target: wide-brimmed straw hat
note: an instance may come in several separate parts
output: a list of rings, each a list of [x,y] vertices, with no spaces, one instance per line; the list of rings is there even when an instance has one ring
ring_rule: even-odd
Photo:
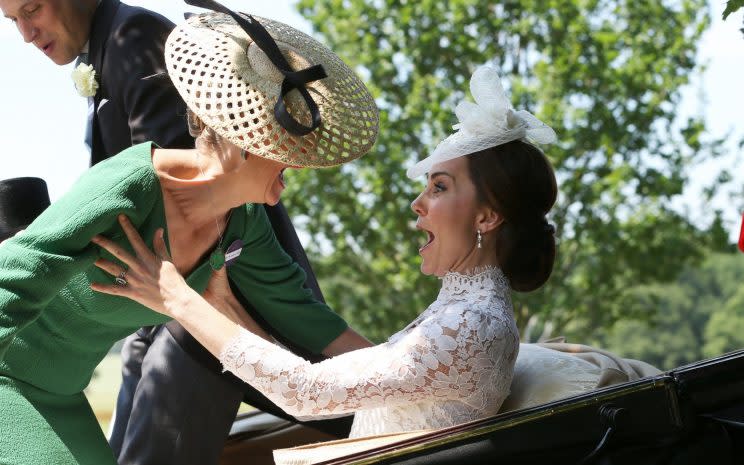
[[[32,177],[20,177],[0,181],[0,242],[10,237],[27,226],[50,205],[50,201],[46,183],[43,179]]]
[[[189,108],[208,126],[224,138],[253,154],[295,166],[310,167],[329,167],[350,161],[367,153],[375,142],[379,121],[377,107],[367,88],[349,67],[333,52],[309,36],[285,24],[272,20],[233,13],[215,2],[199,0],[187,0],[188,4],[227,12],[193,15],[171,33],[166,44],[165,55],[168,74]]]

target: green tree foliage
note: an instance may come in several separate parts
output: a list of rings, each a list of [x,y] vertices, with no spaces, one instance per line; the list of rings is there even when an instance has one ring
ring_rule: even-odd
[[[382,339],[414,317],[436,296],[438,280],[420,275],[418,249],[426,238],[413,230],[415,216],[408,208],[423,186],[404,177],[406,167],[427,155],[456,122],[452,109],[464,97],[470,75],[477,65],[490,61],[499,68],[516,108],[528,109],[556,129],[561,143],[544,148],[555,167],[560,185],[560,199],[550,218],[558,229],[559,253],[552,279],[541,291],[518,297],[514,304],[522,327],[530,315],[538,315],[559,330],[582,331],[623,318],[646,315],[650,309],[628,292],[636,283],[673,279],[684,265],[700,256],[699,233],[686,217],[670,209],[670,200],[682,192],[690,163],[703,161],[713,150],[703,141],[704,125],[701,119],[677,119],[680,90],[699,69],[696,60],[697,43],[709,23],[706,0],[663,2],[652,0],[515,0],[488,2],[481,0],[300,0],[299,8],[325,42],[357,70],[370,87],[381,109],[381,134],[372,153],[340,169],[296,172],[286,196],[293,213],[306,215],[302,226],[312,238],[309,248],[327,298],[351,322],[373,338]]]
[[[728,0],[725,9],[723,13],[723,19],[726,20],[729,15],[736,12],[744,6],[744,0]]]
[[[595,339],[594,343],[628,357],[644,360],[664,369],[669,369],[704,358],[716,356],[729,351],[744,348],[744,289],[741,285],[744,280],[744,257],[739,253],[719,254],[711,254],[699,267],[686,269],[674,283],[663,285],[638,286],[634,291],[639,299],[646,299],[659,310],[649,322],[631,321],[620,321],[606,334]]]
[[[723,302],[720,308],[714,311],[707,323],[705,329],[705,343],[701,354],[706,357],[710,357],[734,350],[744,348],[744,288],[740,287],[737,293]]]

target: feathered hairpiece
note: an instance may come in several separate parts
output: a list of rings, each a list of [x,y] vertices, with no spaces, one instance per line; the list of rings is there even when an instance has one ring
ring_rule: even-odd
[[[487,65],[478,67],[471,78],[470,87],[475,103],[466,101],[460,102],[455,110],[459,123],[452,128],[457,131],[440,143],[431,155],[410,168],[407,172],[408,177],[412,179],[426,173],[435,164],[520,139],[527,139],[542,144],[554,143],[557,139],[554,130],[542,122],[529,112],[523,110],[515,111],[505,93],[496,69]]]

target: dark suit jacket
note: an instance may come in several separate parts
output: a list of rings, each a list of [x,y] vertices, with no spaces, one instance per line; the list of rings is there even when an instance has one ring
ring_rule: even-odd
[[[165,72],[164,55],[165,40],[175,25],[166,18],[149,10],[124,4],[117,0],[102,0],[94,15],[89,38],[89,61],[95,69],[99,83],[99,89],[94,98],[94,112],[92,122],[91,164],[95,164],[137,143],[152,141],[162,147],[173,148],[193,148],[194,142],[187,129],[185,117],[185,104],[168,80],[142,80],[147,76]]]

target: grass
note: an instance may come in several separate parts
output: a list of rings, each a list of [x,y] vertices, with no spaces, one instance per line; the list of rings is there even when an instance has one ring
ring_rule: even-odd
[[[85,393],[104,433],[107,433],[111,418],[115,408],[116,400],[121,383],[121,356],[117,353],[109,353],[96,368],[93,378],[85,391]]]

